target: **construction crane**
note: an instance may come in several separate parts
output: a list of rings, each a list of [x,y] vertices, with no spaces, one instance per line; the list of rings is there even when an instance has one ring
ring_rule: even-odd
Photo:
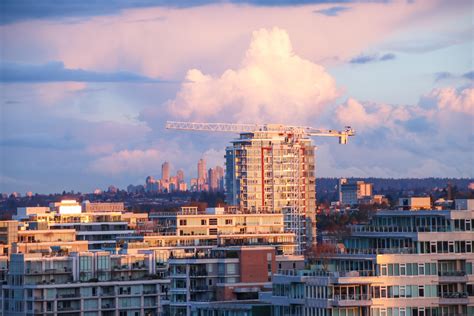
[[[213,123],[191,122],[186,122],[166,121],[166,129],[197,131],[218,132],[243,133],[250,133],[259,131],[262,132],[276,132],[288,134],[295,134],[305,136],[339,137],[339,144],[347,144],[348,138],[350,136],[355,136],[355,131],[350,126],[346,126],[343,131],[319,129],[311,127],[283,125],[279,124],[251,124],[229,123]]]

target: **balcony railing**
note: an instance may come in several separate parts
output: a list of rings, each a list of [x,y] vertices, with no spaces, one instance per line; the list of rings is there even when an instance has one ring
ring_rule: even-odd
[[[367,300],[371,300],[372,298],[370,294],[343,294],[339,295],[334,295],[333,299],[336,301],[347,300],[354,301]]]
[[[426,227],[416,227],[394,226],[351,226],[351,232],[370,232],[393,233],[406,233],[429,232],[447,232],[452,231],[446,227],[432,227],[434,228]]]
[[[460,270],[457,270],[453,271],[438,271],[438,275],[441,276],[464,276],[466,275],[466,271]]]
[[[343,277],[355,277],[374,276],[376,275],[375,271],[370,270],[350,271],[337,271],[333,272],[318,270],[295,270],[289,269],[291,270],[278,270],[277,275],[301,276],[310,276]]]
[[[447,292],[443,293],[440,293],[440,297],[443,298],[457,299],[462,298],[466,298],[468,297],[468,293],[466,292]]]

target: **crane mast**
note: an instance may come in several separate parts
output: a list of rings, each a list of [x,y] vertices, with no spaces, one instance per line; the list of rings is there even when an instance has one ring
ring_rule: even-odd
[[[290,134],[297,134],[303,136],[332,137],[339,137],[339,144],[347,144],[348,138],[350,136],[355,136],[355,131],[350,126],[346,126],[343,131],[319,129],[311,127],[301,126],[295,126],[276,124],[252,124],[230,123],[215,123],[193,122],[188,122],[166,121],[166,129],[214,132],[246,133],[250,133],[258,131],[263,132],[276,132]]]

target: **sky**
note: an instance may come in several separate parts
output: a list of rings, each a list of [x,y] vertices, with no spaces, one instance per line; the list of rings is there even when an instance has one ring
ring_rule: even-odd
[[[161,163],[170,161],[173,175],[180,167],[188,180],[196,176],[198,159],[206,158],[210,167],[224,164],[224,148],[237,135],[227,134],[172,131],[164,129],[165,120],[242,123],[276,123],[338,129],[350,124],[358,133],[345,145],[339,145],[336,138],[315,138],[318,177],[474,177],[474,129],[473,2],[426,0],[402,1],[287,1],[283,0],[227,1],[115,1],[2,0],[0,9],[0,192],[27,192],[48,193],[74,190],[88,192],[113,185],[124,188],[129,184],[143,184],[147,175],[161,177]]]

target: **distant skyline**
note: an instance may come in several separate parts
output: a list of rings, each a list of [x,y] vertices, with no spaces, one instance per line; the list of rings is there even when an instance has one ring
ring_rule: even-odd
[[[0,40],[2,44],[0,70],[0,192],[59,192],[71,190],[87,192],[113,184],[121,188],[143,182],[147,175],[161,176],[161,163],[169,160],[173,174],[181,168],[188,179],[195,173],[197,160],[205,157],[208,166],[223,165],[225,146],[239,135],[169,131],[164,129],[165,120],[298,124],[338,130],[349,124],[358,133],[345,145],[338,145],[335,139],[316,138],[316,177],[474,177],[474,126],[473,1],[198,1],[170,2],[140,1],[138,5],[124,0],[106,2],[7,0],[2,3],[0,13]]]

